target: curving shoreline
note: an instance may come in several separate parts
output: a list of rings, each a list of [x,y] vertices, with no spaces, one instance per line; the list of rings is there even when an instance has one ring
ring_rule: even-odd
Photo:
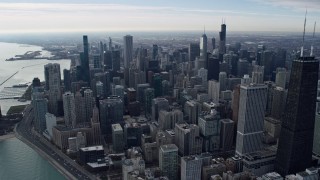
[[[61,174],[67,179],[77,180],[77,178],[75,177],[61,166],[53,159],[39,148],[32,143],[27,140],[27,139],[20,135],[16,128],[18,125],[18,123],[15,127],[14,131],[15,133],[15,137],[27,145],[40,155],[41,157],[45,159]]]
[[[4,135],[0,136],[0,141],[2,141],[10,139],[15,137],[15,133],[11,133]]]

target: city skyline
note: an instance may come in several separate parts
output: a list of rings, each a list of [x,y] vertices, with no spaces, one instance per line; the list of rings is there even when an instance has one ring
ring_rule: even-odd
[[[56,1],[32,0],[27,2],[24,0],[16,0],[13,2],[6,1],[0,3],[1,14],[0,23],[3,25],[0,33],[42,32],[63,32],[106,31],[117,32],[140,31],[189,31],[202,30],[204,25],[208,31],[218,31],[223,18],[228,26],[228,31],[269,31],[292,32],[301,32],[303,28],[301,24],[304,17],[305,9],[308,9],[308,23],[306,28],[308,32],[312,32],[313,28],[313,22],[317,20],[320,16],[320,2],[315,0],[309,0],[305,1],[297,0],[284,0],[280,1],[270,0],[243,0],[239,1],[231,0],[226,2],[210,1],[197,2],[180,0],[172,2],[167,0],[161,1],[153,1],[141,0],[132,2],[127,0],[121,0],[116,2],[109,0],[105,1],[99,0],[90,1],[90,3],[81,0],[79,1],[72,0],[64,1],[60,0]]]

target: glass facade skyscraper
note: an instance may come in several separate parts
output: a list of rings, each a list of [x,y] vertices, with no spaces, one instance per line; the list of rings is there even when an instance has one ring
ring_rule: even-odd
[[[304,170],[311,165],[315,119],[316,104],[319,61],[313,57],[301,57],[293,61],[292,68],[285,111],[282,120],[282,125],[278,148],[275,167],[277,172],[284,176],[288,174],[296,173]]]

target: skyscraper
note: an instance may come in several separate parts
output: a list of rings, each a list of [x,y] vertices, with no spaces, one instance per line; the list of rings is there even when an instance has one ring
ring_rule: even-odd
[[[169,101],[167,99],[163,98],[155,98],[151,100],[152,105],[151,103],[152,109],[152,120],[154,120],[158,121],[159,113],[162,110],[169,110]],[[152,96],[152,90],[150,90],[149,87],[146,91],[146,97],[151,96]],[[145,101],[147,102],[145,103],[149,103],[149,99]],[[145,104],[148,105],[150,104]]]
[[[302,56],[292,62],[292,71],[289,84],[286,106],[282,120],[282,124],[275,166],[276,171],[282,175],[282,176],[302,171],[309,167],[312,159],[312,153],[316,108],[317,88],[319,61],[313,57],[304,57]]]
[[[219,54],[225,54],[226,52],[226,24],[223,23],[221,26],[221,31],[219,33],[220,40],[219,45]]]
[[[220,89],[219,90],[220,92],[223,91],[227,90],[227,86],[226,88],[227,84],[227,73],[225,72],[220,72],[219,75],[219,79]]]
[[[205,33],[201,36],[200,41],[200,59],[205,62],[205,67],[203,68],[207,68],[206,65],[207,65],[206,61],[207,63],[207,43],[208,45],[207,41],[207,37]]]
[[[100,100],[100,116],[101,130],[102,134],[111,134],[111,125],[115,123],[121,123],[123,119],[123,103],[122,98],[121,98],[118,96],[111,96],[106,99],[102,100]]]
[[[222,151],[227,151],[232,150],[234,135],[234,121],[233,121],[229,119],[224,119],[220,120],[220,146]]]
[[[214,102],[219,102],[220,94],[220,83],[218,81],[214,80],[209,80],[208,85],[208,90],[209,98]]]
[[[196,57],[198,57],[200,54],[200,48],[199,44],[193,43],[192,42],[189,46],[189,50],[188,48],[189,54],[189,61],[195,61]]]
[[[83,49],[84,47],[83,56],[81,58],[81,65],[82,73],[82,77],[81,79],[89,84],[90,84],[90,78],[89,61],[89,46],[88,39],[87,35],[84,35],[83,38]]]
[[[48,107],[48,111],[53,114],[55,115],[59,115],[58,108],[58,101],[61,100],[61,79],[60,64],[56,63],[52,64],[50,63],[44,66],[45,73],[46,89],[49,93]]]
[[[64,81],[63,79],[64,85],[64,90],[67,91],[71,91],[71,77],[70,70],[64,69],[63,71],[63,75]]]
[[[179,149],[179,154],[182,156],[192,155],[199,154],[202,152],[202,144],[203,140],[200,136],[200,131],[198,126],[194,124],[189,124],[181,122],[179,122],[175,124],[175,131],[174,129],[175,135],[175,143]]]
[[[211,39],[212,43],[212,50],[216,49],[216,41],[214,37]]]
[[[124,39],[124,66],[125,68],[129,68],[130,66],[131,61],[132,63],[133,57],[133,36],[129,35],[125,35],[127,36],[124,36],[123,41]]]
[[[220,70],[219,59],[215,57],[209,57],[207,62],[208,64],[207,63],[208,74],[208,78],[206,79],[211,80],[213,79],[218,81],[219,79],[219,74]]]
[[[41,133],[46,129],[46,118],[45,116],[48,110],[47,105],[47,101],[44,97],[43,92],[33,92],[32,95],[32,101],[31,103],[33,107],[34,115],[34,122],[35,130]]]
[[[160,146],[159,153],[159,166],[164,175],[168,177],[171,180],[178,180],[178,161],[179,163],[178,157],[179,159],[178,152],[178,147],[174,144],[166,144],[168,145],[164,145]]]
[[[264,74],[264,66],[260,66],[256,65],[253,67],[252,78],[252,82],[256,84],[263,84]]]
[[[186,180],[200,180],[201,178],[202,160],[197,156],[184,156],[186,157],[181,157],[181,179]]]
[[[158,46],[159,45],[153,44],[152,55],[152,60],[157,60],[158,54]]]
[[[75,103],[74,94],[70,92],[66,92],[63,96],[63,100],[64,114],[65,125],[69,127],[75,127],[76,125],[76,120]]]
[[[239,116],[238,123],[237,131],[236,150],[236,154],[241,155],[248,153],[254,152],[262,149],[262,141],[264,122],[265,111],[267,102],[267,86],[261,85],[250,84],[248,85],[241,85],[240,90]]]
[[[112,124],[112,141],[113,149],[115,152],[119,152],[119,153],[123,152],[124,148],[124,136],[123,129],[120,124]]]

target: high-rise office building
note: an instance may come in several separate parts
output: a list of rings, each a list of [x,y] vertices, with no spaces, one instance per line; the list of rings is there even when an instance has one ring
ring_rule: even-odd
[[[174,133],[175,131],[175,143],[179,149],[179,153],[181,156],[185,156],[199,154],[202,152],[202,144],[203,140],[200,136],[200,131],[198,126],[194,124],[189,124],[181,122],[182,123],[176,123]]]
[[[59,106],[58,104],[60,100],[61,102],[61,79],[60,64],[56,63],[52,64],[50,63],[44,66],[45,72],[45,79],[46,83],[45,87],[47,91],[48,89],[49,94],[48,107],[48,111],[53,114],[55,115],[59,115]]]
[[[152,54],[152,60],[159,60],[157,59],[158,57],[158,45],[154,44],[153,43]]]
[[[176,123],[184,121],[183,120],[183,112],[177,109],[176,109],[172,111],[168,111],[162,110],[159,112],[159,121],[158,119],[159,124],[159,128],[163,130],[174,129]]]
[[[219,45],[219,54],[225,54],[226,52],[226,24],[222,24],[221,27],[221,31],[219,33],[220,40]]]
[[[117,153],[122,153],[124,150],[124,133],[122,128],[120,124],[112,124],[112,140],[113,150]]]
[[[252,75],[252,83],[257,84],[263,84],[264,76],[263,78],[264,74],[264,67],[262,66],[254,65]]]
[[[90,122],[90,120],[92,116],[93,110],[95,103],[95,99],[93,95],[93,91],[91,89],[88,89],[84,90],[83,94],[84,94],[85,110],[85,120],[86,122]]]
[[[170,180],[178,180],[178,164],[179,162],[178,157],[179,159],[178,152],[178,147],[174,144],[166,144],[168,145],[164,145],[160,146],[159,155],[159,166],[163,174],[163,175],[167,176]]]
[[[286,88],[287,76],[287,72],[285,68],[277,68],[276,73],[276,79],[275,81],[276,85],[284,89]]]
[[[153,75],[153,84],[155,98],[156,97],[162,96],[162,76],[159,74],[157,73]]]
[[[304,170],[311,165],[312,153],[315,119],[318,77],[319,61],[313,57],[305,57],[303,56],[293,61],[292,66],[287,98],[286,106],[282,120],[281,130],[275,166],[276,171],[283,176],[289,174],[296,173]]]
[[[101,68],[102,66],[102,62],[101,55],[99,54],[94,54],[93,57],[93,68]]]
[[[67,91],[71,91],[71,77],[70,70],[64,69],[63,72],[63,79],[64,77],[63,81],[64,85],[64,89],[65,93]]]
[[[274,68],[273,66],[274,60],[274,52],[272,51],[267,50],[262,52],[260,65],[263,66],[264,66],[264,80],[268,80],[267,81],[271,80],[272,73]]]
[[[54,114],[47,113],[45,114],[46,124],[46,129],[50,137],[52,138],[53,135],[52,128],[57,125],[56,116],[52,115]]]
[[[200,48],[199,44],[193,43],[192,42],[189,46],[189,50],[188,48],[189,54],[189,61],[195,61],[196,59],[196,57],[200,56]]]
[[[120,52],[119,50],[115,50],[111,52],[112,65],[112,69],[115,73],[116,72],[120,70],[120,63],[121,65],[120,60]]]
[[[200,59],[205,62],[205,67],[203,68],[207,68],[206,65],[207,65],[206,61],[207,63],[207,43],[208,45],[207,41],[207,37],[205,33],[201,36],[200,41]]]
[[[223,119],[221,120],[220,121],[220,146],[222,151],[227,151],[232,150],[233,143],[234,137],[234,121],[233,121],[229,119]]]
[[[76,92],[74,100],[75,101],[76,109],[75,107],[76,120],[76,124],[80,124],[86,122],[86,115],[85,100],[79,90],[78,92]]]
[[[124,45],[124,66],[125,68],[129,68],[130,66],[130,64],[133,60],[133,36],[129,35],[127,35],[123,37]]]
[[[117,96],[111,96],[106,99],[102,100],[100,100],[100,113],[101,133],[104,134],[111,134],[111,125],[115,123],[121,123],[123,120],[123,101],[121,97]]]
[[[202,163],[202,159],[197,156],[183,156],[185,157],[181,157],[181,179],[186,180],[200,180],[201,178]]]
[[[248,74],[248,70],[249,62],[248,63],[247,59],[240,59],[237,63],[237,77],[242,77],[246,74]]]
[[[153,114],[153,110],[152,106],[153,100],[155,97],[154,93],[154,89],[152,88],[148,88],[148,86],[145,86],[146,89],[143,88],[143,90],[144,94],[143,92],[144,97],[142,98],[144,103],[145,113],[146,114],[150,115]],[[140,94],[139,96],[141,97]]]
[[[198,124],[198,118],[201,110],[201,106],[197,101],[191,100],[186,102],[185,101],[184,108],[184,115],[188,117],[187,122],[187,123],[192,124]]]
[[[250,84],[248,85],[241,85],[240,90],[239,116],[238,123],[237,131],[236,150],[236,154],[243,156],[242,155],[260,150],[262,147],[262,141],[264,121],[265,112],[267,101],[267,87],[264,85],[260,85]]]
[[[208,78],[206,79],[211,80],[217,80],[218,82],[219,78],[219,74],[220,70],[219,59],[215,57],[209,57],[208,59],[208,63],[207,67],[208,71]]]
[[[225,72],[220,72],[219,75],[219,81],[220,89],[219,90],[220,92],[223,91],[227,90],[227,86],[226,88],[227,84],[227,73]]]
[[[212,110],[210,113],[210,114],[200,116],[199,119],[198,124],[200,131],[201,136],[203,139],[203,150],[206,152],[211,152],[220,150],[220,115],[216,110]]]
[[[159,113],[162,110],[169,110],[169,101],[167,99],[163,98],[155,98],[153,99],[152,100],[152,120],[154,120],[158,121]],[[150,92],[151,94],[152,96],[152,92]]]
[[[82,57],[80,54],[81,62],[81,66],[82,74],[81,72],[82,78],[81,78],[84,82],[88,82],[86,83],[90,84],[90,77],[89,60],[89,46],[88,39],[87,35],[84,35],[83,38],[83,49],[84,49]]]
[[[46,113],[48,112],[47,101],[44,97],[43,92],[33,92],[32,95],[32,101],[31,103],[33,107],[34,115],[34,122],[35,130],[42,134],[42,133],[46,128]]]
[[[212,50],[216,49],[216,39],[214,37],[211,39],[212,43]]]
[[[214,80],[209,80],[208,85],[208,90],[209,98],[214,102],[219,102],[220,94],[220,83],[218,81]]]
[[[272,96],[273,96],[272,99],[271,113],[271,117],[275,118],[279,120],[280,120],[283,113],[285,109],[286,100],[287,96],[287,91],[284,89],[280,87],[277,87],[273,89]]]
[[[208,82],[207,83],[208,74],[208,70],[204,68],[202,68],[198,70],[198,76],[201,77],[202,81],[202,85],[205,87],[206,87]]]
[[[65,125],[69,127],[75,127],[76,125],[76,118],[75,103],[74,94],[70,92],[67,92],[63,94],[63,101],[64,117]]]

